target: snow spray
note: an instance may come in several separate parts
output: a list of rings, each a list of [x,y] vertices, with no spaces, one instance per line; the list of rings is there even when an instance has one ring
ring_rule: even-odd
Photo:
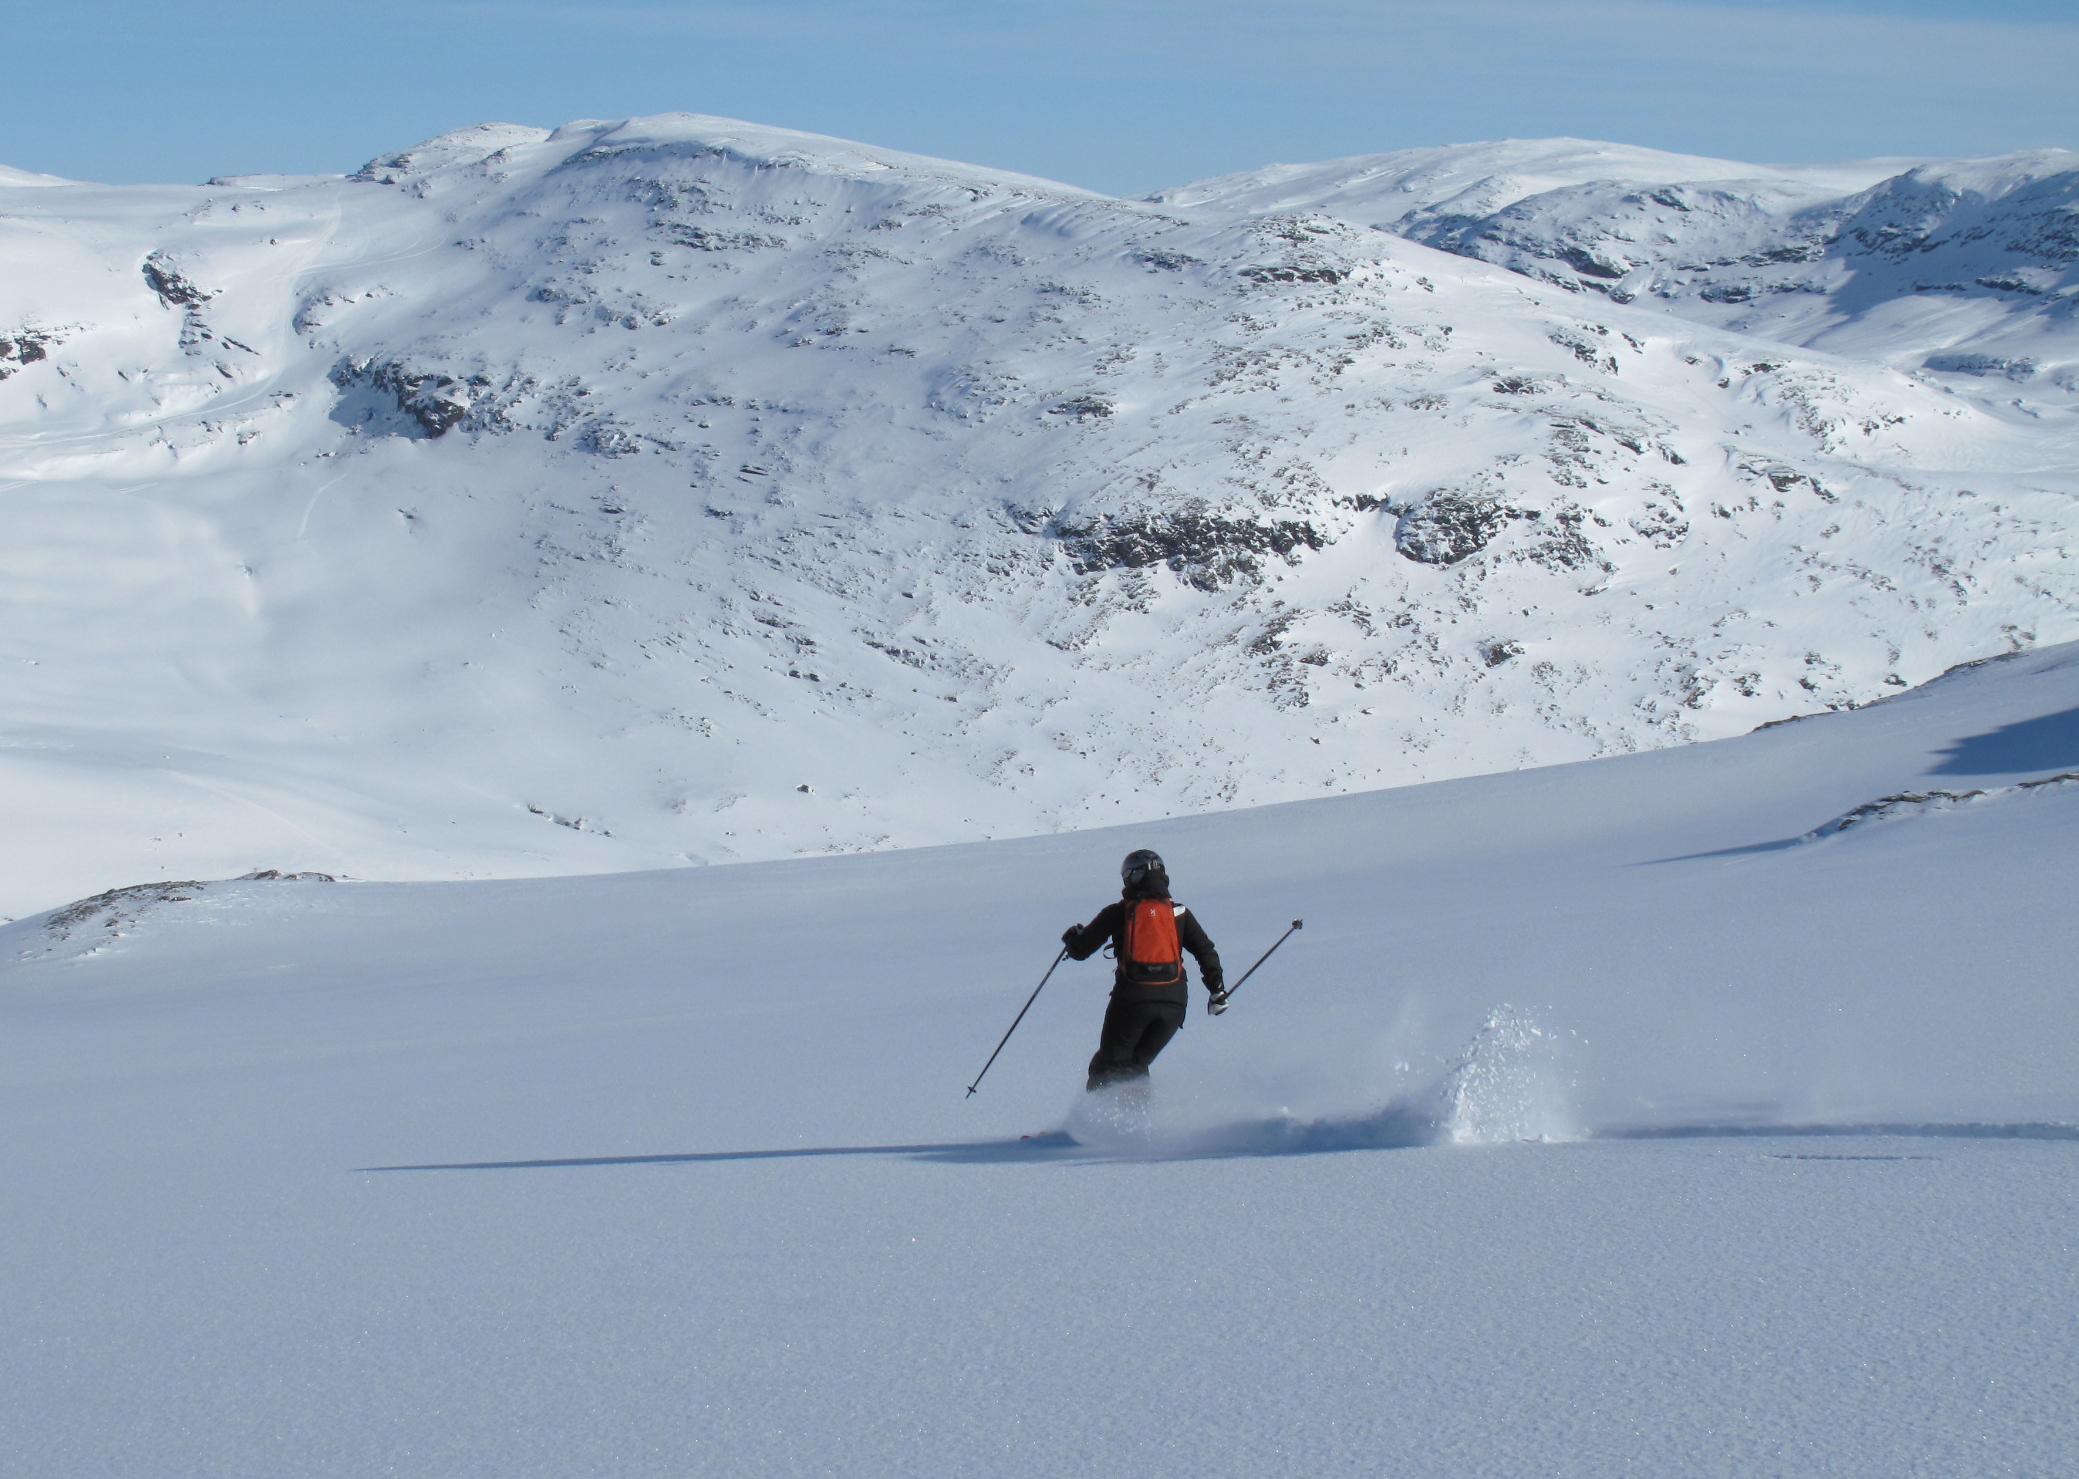
[[[1448,1071],[1441,1085],[1437,1121],[1443,1140],[1463,1145],[1575,1139],[1579,1133],[1567,1108],[1559,1076],[1559,1039],[1527,1014],[1504,1004],[1491,1012],[1458,1062]]]
[[[1561,1072],[1562,1037],[1517,1008],[1504,1005],[1491,1010],[1462,1052],[1436,1078],[1391,1093],[1371,1108],[1309,1116],[1297,1113],[1287,1104],[1266,1103],[1264,1090],[1209,1078],[1123,1085],[1081,1095],[1063,1122],[1062,1129],[1083,1147],[1123,1159],[1159,1159],[1562,1141],[1578,1137]],[[1394,1063],[1396,1079],[1409,1072],[1406,1063]]]

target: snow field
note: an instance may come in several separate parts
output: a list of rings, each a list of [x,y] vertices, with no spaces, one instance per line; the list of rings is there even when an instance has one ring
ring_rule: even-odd
[[[2071,787],[2019,785],[2079,768],[2079,650],[2066,646],[1981,665],[1882,705],[1680,750],[1107,831],[865,856],[581,878],[414,885],[245,880],[0,931],[0,1167],[15,1210],[0,1276],[0,1473],[129,1475],[936,1474],[2057,1475],[2076,1439],[2072,1158],[2078,1146]],[[1063,967],[972,1101],[961,1092],[1043,967],[1061,925],[1104,902],[1121,853],[1154,845],[1237,970],[1296,916],[1308,922],[1217,1021],[1198,1013],[1158,1065],[1151,1117],[1098,1133],[1077,1090],[1102,1007],[1102,966]],[[1870,801],[1934,789],[2001,794],[1810,835]]]

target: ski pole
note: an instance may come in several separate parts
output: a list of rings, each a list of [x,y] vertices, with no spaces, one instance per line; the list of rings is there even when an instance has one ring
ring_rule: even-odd
[[[1004,1035],[973,1083],[966,1090],[966,1097],[973,1096],[981,1081],[1047,982],[1060,963],[1067,955],[1067,947],[1065,943],[1045,974]]]
[[[1234,984],[1223,991],[1222,996],[1229,999],[1246,981],[1293,932],[1302,928],[1303,921],[1295,919],[1287,930]]]

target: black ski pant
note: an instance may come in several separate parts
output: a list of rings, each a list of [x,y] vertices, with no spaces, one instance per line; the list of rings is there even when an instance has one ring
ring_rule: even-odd
[[[1147,1077],[1149,1066],[1183,1024],[1187,1007],[1174,1001],[1112,998],[1104,1018],[1100,1044],[1089,1065],[1087,1089],[1093,1091],[1110,1084]]]

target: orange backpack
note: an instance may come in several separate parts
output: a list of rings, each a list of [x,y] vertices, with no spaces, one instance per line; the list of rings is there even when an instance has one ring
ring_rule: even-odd
[[[1124,982],[1143,985],[1169,985],[1183,982],[1181,952],[1176,925],[1177,906],[1169,899],[1143,899],[1134,903],[1126,919],[1122,971]]]

